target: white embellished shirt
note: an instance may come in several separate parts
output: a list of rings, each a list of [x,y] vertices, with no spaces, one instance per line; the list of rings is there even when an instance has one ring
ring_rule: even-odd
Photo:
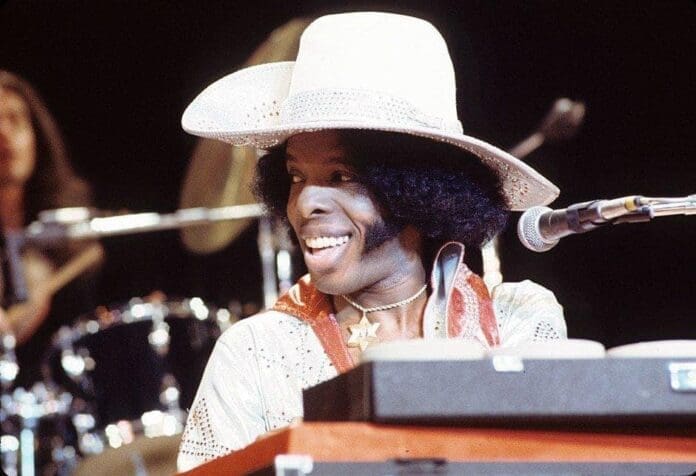
[[[211,355],[189,414],[177,461],[179,470],[183,471],[248,445],[266,432],[286,426],[295,418],[303,415],[302,390],[335,377],[338,373],[310,324],[291,315],[276,311],[267,311],[236,323],[220,337]],[[529,280],[518,283],[503,283],[495,287],[491,295],[501,346],[510,346],[525,342],[565,339],[567,333],[562,308],[551,291]]]

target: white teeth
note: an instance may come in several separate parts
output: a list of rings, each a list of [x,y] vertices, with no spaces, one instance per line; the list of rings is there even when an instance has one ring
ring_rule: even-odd
[[[338,246],[348,242],[350,237],[347,235],[343,236],[337,237],[318,237],[306,238],[305,242],[308,248],[317,249],[321,249],[325,248]]]

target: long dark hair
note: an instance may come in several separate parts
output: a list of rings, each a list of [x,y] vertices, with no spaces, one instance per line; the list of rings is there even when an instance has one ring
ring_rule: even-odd
[[[92,202],[92,195],[89,185],[76,174],[69,162],[65,146],[55,121],[37,92],[27,81],[15,74],[4,70],[0,70],[0,88],[11,90],[21,96],[29,107],[32,125],[36,139],[36,161],[35,170],[26,185],[25,194],[25,224],[35,219],[39,211],[74,206],[89,206]]]

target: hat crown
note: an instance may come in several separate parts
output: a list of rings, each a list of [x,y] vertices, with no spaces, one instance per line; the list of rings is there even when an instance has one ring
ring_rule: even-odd
[[[395,14],[372,12],[358,12],[324,16],[311,23],[303,33],[287,97],[302,96],[312,92],[333,91],[344,94],[348,91],[375,97],[387,98],[407,103],[421,113],[449,125],[448,129],[462,129],[457,118],[456,95],[456,84],[453,67],[445,41],[433,25],[421,19]]]
[[[224,77],[210,85],[188,106],[182,118],[183,128],[194,134],[240,145],[268,148],[279,144],[295,134],[329,129],[376,130],[415,135],[452,144],[471,153],[498,174],[510,210],[520,210],[551,202],[558,194],[558,188],[529,166],[491,144],[464,134],[457,116],[456,93],[454,70],[446,44],[439,32],[427,21],[402,15],[373,12],[357,12],[321,17],[310,24],[303,33],[296,62],[278,62],[249,67]]]

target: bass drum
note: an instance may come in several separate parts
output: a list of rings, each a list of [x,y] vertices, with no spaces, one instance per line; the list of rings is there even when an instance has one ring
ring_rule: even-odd
[[[167,300],[163,296],[144,298],[134,298],[124,305],[98,308],[93,314],[81,317],[74,326],[62,328],[54,338],[52,350],[44,366],[50,380],[73,395],[72,420],[77,432],[79,453],[84,457],[99,454],[110,448],[135,447],[130,445],[142,438],[174,437],[182,431],[185,420],[184,409],[190,407],[207,361],[217,338],[236,318],[227,310],[208,305],[199,298]],[[152,454],[160,454],[157,444],[140,442],[138,447],[147,449]]]

